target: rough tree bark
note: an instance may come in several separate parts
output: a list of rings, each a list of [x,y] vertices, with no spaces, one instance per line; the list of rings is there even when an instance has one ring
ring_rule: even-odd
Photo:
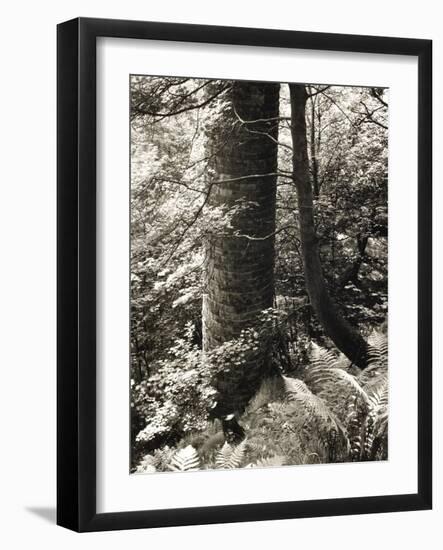
[[[219,123],[214,130],[211,147],[213,154],[214,183],[210,187],[209,205],[230,208],[243,203],[249,204],[233,216],[230,228],[208,238],[206,246],[205,285],[203,301],[203,350],[208,351],[239,336],[242,330],[253,326],[262,310],[272,307],[274,294],[274,248],[277,153],[279,96],[279,84],[248,82],[233,82],[228,104]],[[221,417],[242,411],[259,386],[269,367],[269,352],[261,346],[258,351],[249,354],[240,366],[216,377],[215,384],[218,394],[215,416]]]
[[[354,363],[361,368],[367,367],[368,357],[368,345],[359,332],[350,325],[341,314],[337,306],[330,297],[322,271],[317,238],[314,222],[314,208],[312,188],[309,173],[309,164],[307,150],[306,125],[306,101],[308,96],[304,85],[294,84],[289,84],[291,107],[291,128],[293,144],[293,178],[297,189],[299,217],[300,236],[306,288],[313,308],[325,332],[342,352]]]

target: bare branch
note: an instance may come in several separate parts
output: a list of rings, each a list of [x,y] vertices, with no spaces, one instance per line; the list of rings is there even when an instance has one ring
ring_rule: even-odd
[[[229,85],[224,87],[203,101],[199,103],[194,105],[190,105],[186,107],[172,111],[164,113],[155,112],[143,109],[141,106],[133,107],[135,111],[134,115],[144,115],[151,116],[157,118],[156,122],[168,117],[175,116],[191,110],[198,109],[204,107],[231,87]]]

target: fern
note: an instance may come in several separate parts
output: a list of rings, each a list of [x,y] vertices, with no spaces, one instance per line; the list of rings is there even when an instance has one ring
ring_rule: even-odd
[[[329,461],[333,462],[337,460],[340,443],[346,442],[350,460],[372,460],[382,447],[385,451],[387,447],[387,427],[388,383],[387,360],[388,351],[386,336],[379,333],[373,333],[369,339],[369,365],[362,373],[358,369],[350,371],[343,365],[343,361],[331,352],[316,345],[312,349],[310,366],[305,369],[304,380],[283,377],[289,401],[297,402],[297,408],[306,418],[306,422],[315,423],[322,442],[327,451]]]
[[[387,367],[388,355],[388,343],[386,335],[382,333],[378,332],[373,332],[370,336],[368,340],[369,348],[369,364],[378,363],[379,366],[383,367]]]
[[[380,375],[371,379],[365,386],[365,390],[372,405],[375,408],[387,407],[388,403],[389,390],[388,383],[388,378],[387,373],[381,373]]]
[[[347,399],[353,395],[357,396],[361,401],[369,406],[369,398],[366,392],[362,387],[355,376],[349,373],[345,369],[323,365],[319,365],[309,370],[306,380],[310,388],[317,394],[325,398],[326,402],[330,405],[337,404],[341,407],[343,405],[342,401]]]
[[[244,467],[248,453],[248,468],[281,466],[285,464],[373,460],[387,457],[388,417],[388,379],[387,344],[385,335],[374,333],[369,340],[369,363],[367,369],[349,368],[346,359],[318,346],[313,345],[310,365],[305,368],[299,378],[283,377],[265,380],[245,413],[245,429],[249,431],[249,440],[244,439],[237,445],[225,441],[218,451],[214,448],[223,436],[221,432],[207,442],[204,437],[194,438],[188,446],[177,451],[171,456],[172,450],[168,450],[169,456],[167,460],[147,457],[137,471],[160,471],[161,464],[173,471],[193,471],[208,467],[231,469]],[[201,451],[201,459],[193,443]]]
[[[347,428],[350,445],[350,459],[353,461],[359,461],[363,459],[365,442],[366,425],[368,414],[368,409],[366,405],[362,405],[357,397],[353,396],[348,402],[347,421]]]
[[[312,367],[314,368],[318,366],[325,367],[323,366],[330,367],[335,367],[337,359],[335,355],[331,351],[321,347],[314,343],[312,343],[312,349],[310,358]]]
[[[190,445],[184,448],[177,451],[172,457],[171,461],[169,465],[169,469],[173,471],[178,471],[182,472],[195,471],[200,469],[200,462],[198,454],[195,448]]]
[[[287,400],[296,402],[307,420],[316,423],[319,431],[328,433],[332,430],[340,434],[346,440],[346,432],[344,427],[339,419],[329,408],[322,398],[312,393],[305,383],[300,380],[287,377],[283,377],[287,394]]]
[[[381,376],[378,384],[371,385],[371,400],[373,407],[373,424],[371,437],[372,441],[371,450],[371,456],[373,456],[375,451],[374,447],[378,448],[380,442],[384,441],[384,446],[387,447],[388,421],[388,413],[389,391],[388,380],[387,376]]]
[[[349,430],[352,434],[351,439],[351,460],[374,460],[378,451],[382,447],[382,454],[386,455],[387,445],[388,399],[389,394],[387,364],[387,341],[384,335],[376,334],[371,337],[370,365],[359,377],[359,381],[368,397],[369,407],[367,411],[363,411],[354,404],[354,410],[350,410],[349,423]]]
[[[229,443],[225,442],[222,448],[218,451],[217,455],[216,462],[217,467],[225,469],[232,469],[241,467],[243,462],[246,450],[247,441],[245,438],[239,445],[235,446],[231,446]]]
[[[369,356],[368,365],[359,376],[359,381],[362,386],[366,386],[371,380],[382,374],[387,374],[388,364],[388,345],[386,336],[383,334],[375,332],[368,339],[369,348],[368,355]]]

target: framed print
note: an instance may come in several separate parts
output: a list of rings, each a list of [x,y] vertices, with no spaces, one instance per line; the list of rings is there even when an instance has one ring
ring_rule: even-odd
[[[430,509],[432,504],[431,261],[431,164],[432,44],[427,40],[79,18],[58,25],[58,524],[77,531],[91,531]]]

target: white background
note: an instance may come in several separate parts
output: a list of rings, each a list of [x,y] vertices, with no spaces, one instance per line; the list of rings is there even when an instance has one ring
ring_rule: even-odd
[[[443,46],[442,15],[437,1],[390,3],[374,0],[363,5],[350,1],[285,2],[276,0],[266,3],[226,0],[222,3],[171,0],[161,3],[69,0],[62,3],[36,2],[8,3],[2,12],[2,84],[0,88],[1,130],[2,140],[0,224],[2,258],[0,307],[1,311],[1,387],[0,409],[1,427],[0,484],[1,518],[0,540],[5,548],[43,547],[48,548],[96,548],[99,544],[111,549],[125,547],[239,548],[245,545],[254,548],[268,548],[277,544],[315,548],[341,549],[355,543],[362,549],[415,548],[428,544],[431,549],[441,546],[442,500],[441,476],[435,467],[435,494],[434,511],[198,527],[77,535],[54,526],[55,486],[55,26],[57,22],[80,15],[87,16],[281,28],[301,30],[405,36],[434,39],[434,97],[443,97]],[[441,346],[437,339],[443,328],[441,320],[441,291],[434,289],[435,315],[435,396],[441,395],[443,378],[439,369]],[[442,279],[440,247],[442,195],[441,185],[435,185],[435,280]],[[441,437],[442,405],[435,400],[435,464],[442,464]],[[441,102],[434,105],[435,152],[443,150]],[[441,182],[443,175],[443,161],[435,155],[434,182]]]

